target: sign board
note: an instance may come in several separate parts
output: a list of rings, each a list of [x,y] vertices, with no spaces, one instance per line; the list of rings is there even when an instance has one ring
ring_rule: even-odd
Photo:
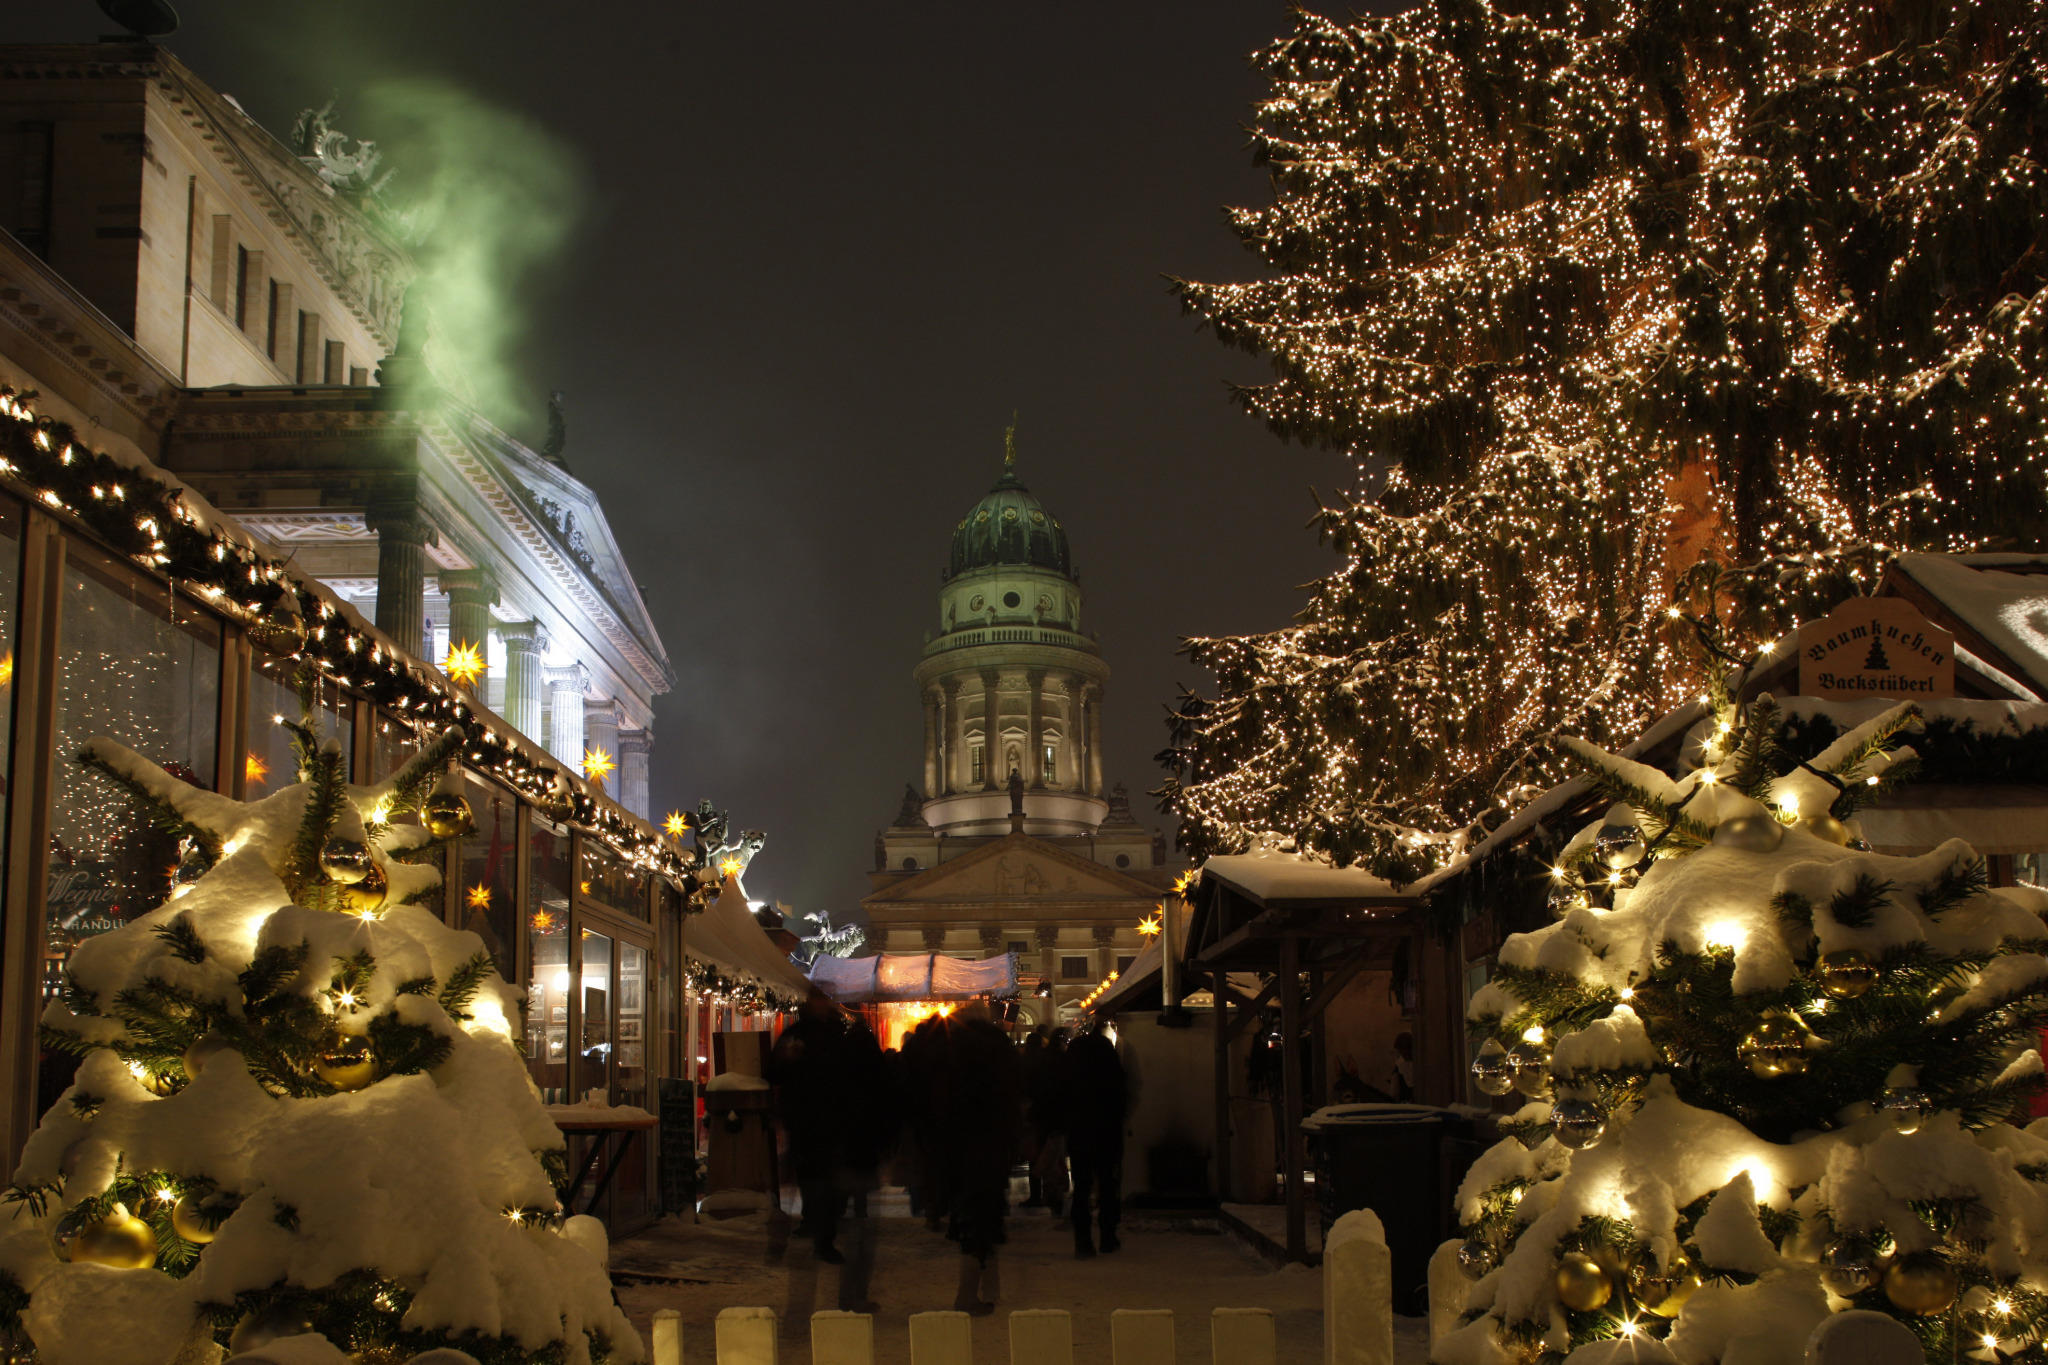
[[[1804,695],[1836,700],[1888,697],[1910,700],[1952,697],[1955,690],[1954,635],[1928,621],[1914,606],[1899,597],[1850,598],[1822,619],[1802,625],[1799,634],[1799,692]]]

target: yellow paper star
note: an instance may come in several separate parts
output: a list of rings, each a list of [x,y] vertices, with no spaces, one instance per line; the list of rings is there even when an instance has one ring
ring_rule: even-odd
[[[487,673],[487,665],[482,652],[475,644],[468,642],[452,645],[444,662],[444,671],[450,679],[459,685],[471,688]]]
[[[270,771],[266,762],[254,752],[249,752],[245,759],[245,781],[250,784],[265,784]]]
[[[1160,915],[1156,914],[1140,922],[1137,927],[1140,934],[1149,937],[1159,934],[1162,928],[1162,920]]]
[[[14,672],[14,656],[10,650],[0,661],[0,688],[11,684]]]
[[[743,862],[738,857],[729,857],[721,861],[719,868],[721,875],[727,877],[737,876],[743,869]]]
[[[1174,890],[1176,894],[1185,897],[1189,891],[1193,889],[1200,879],[1200,870],[1191,869],[1181,874],[1174,883]]]
[[[607,777],[616,770],[616,764],[608,751],[600,747],[586,750],[583,761],[583,771],[587,779],[602,785]]]
[[[466,899],[468,907],[474,909],[488,909],[492,899],[492,893],[490,887],[481,883],[468,889]]]
[[[680,838],[689,830],[689,819],[680,812],[672,812],[665,818],[664,827],[666,833],[673,837]]]

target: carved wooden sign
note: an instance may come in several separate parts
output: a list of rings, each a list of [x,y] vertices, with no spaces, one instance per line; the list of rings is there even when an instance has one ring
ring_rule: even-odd
[[[1799,692],[1804,695],[1836,700],[1895,697],[1908,700],[1953,697],[1955,690],[1954,635],[1931,622],[1903,598],[1851,598],[1822,619],[1805,624],[1799,632]]]

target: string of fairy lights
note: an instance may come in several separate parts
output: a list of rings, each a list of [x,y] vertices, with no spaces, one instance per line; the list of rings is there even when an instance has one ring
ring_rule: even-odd
[[[1273,174],[1274,202],[1229,216],[1270,276],[1245,283],[1179,283],[1185,304],[1228,343],[1269,358],[1275,377],[1238,390],[1243,405],[1280,434],[1347,455],[1354,483],[1322,508],[1320,530],[1342,559],[1288,630],[1186,643],[1217,689],[1178,708],[1165,794],[1194,853],[1277,845],[1419,876],[1564,775],[1554,737],[1624,740],[1699,688],[1705,659],[1668,609],[1718,616],[1731,649],[1751,654],[1824,605],[1873,587],[1887,557],[1903,547],[1960,551],[2034,533],[2048,500],[2048,294],[2037,262],[2048,243],[2048,182],[2029,155],[2022,93],[2048,76],[2038,7],[1958,6],[1939,62],[1893,46],[1875,5],[1840,0],[1802,8],[1627,5],[1509,14],[1481,1],[1350,23],[1310,14],[1254,59],[1273,87],[1256,111],[1255,152]]]
[[[460,729],[464,761],[531,801],[542,814],[598,840],[633,869],[668,879],[696,910],[717,890],[728,870],[705,867],[699,850],[684,847],[676,832],[657,832],[571,783],[559,768],[538,758],[488,722],[462,687],[413,664],[341,615],[337,608],[286,568],[225,529],[210,527],[184,502],[183,490],[85,445],[66,424],[37,415],[28,395],[0,385],[0,475],[19,481],[44,508],[75,518],[116,551],[241,622],[261,648],[316,670],[323,684],[347,691],[410,726],[415,738]],[[760,982],[693,959],[686,970],[692,988],[720,1003],[750,1010],[794,1003]],[[599,782],[612,771],[608,754],[591,752]]]

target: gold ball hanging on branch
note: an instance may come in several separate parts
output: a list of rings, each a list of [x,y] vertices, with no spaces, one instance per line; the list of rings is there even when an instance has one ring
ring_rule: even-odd
[[[1915,1252],[1899,1258],[1884,1272],[1883,1287],[1887,1300],[1903,1311],[1922,1316],[1931,1316],[1945,1312],[1954,1302],[1959,1291],[1959,1277],[1955,1268],[1948,1260],[1932,1252]]]
[[[1587,1148],[1599,1143],[1607,1128],[1607,1115],[1596,1101],[1580,1096],[1559,1098],[1553,1106],[1550,1118],[1552,1133],[1561,1146],[1575,1150]]]
[[[1598,860],[1613,872],[1635,866],[1646,856],[1647,848],[1641,829],[1635,822],[1635,817],[1625,804],[1619,804],[1594,836],[1593,849]]]
[[[437,791],[428,796],[421,809],[422,822],[428,832],[434,839],[444,841],[464,837],[474,830],[475,822],[470,803],[460,792]]]
[[[1561,1256],[1554,1273],[1554,1285],[1560,1301],[1573,1311],[1591,1312],[1605,1305],[1612,1296],[1613,1286],[1608,1274],[1586,1253],[1573,1251]]]
[[[343,885],[350,885],[363,881],[376,871],[376,862],[367,844],[360,840],[338,835],[326,839],[319,856],[320,868],[330,880]]]
[[[1491,1243],[1476,1238],[1466,1240],[1460,1245],[1456,1254],[1458,1267],[1467,1279],[1477,1281],[1493,1271],[1501,1263],[1498,1251]]]
[[[1472,1065],[1473,1086],[1485,1095],[1498,1096],[1506,1094],[1514,1088],[1516,1069],[1508,1051],[1495,1039],[1488,1039],[1481,1047]]]
[[[1550,1049],[1543,1044],[1525,1040],[1507,1054],[1514,1071],[1513,1088],[1530,1098],[1542,1098],[1550,1093],[1552,1083],[1549,1073]]]
[[[349,1092],[363,1089],[376,1079],[376,1061],[367,1040],[356,1035],[344,1035],[331,1040],[317,1055],[313,1064],[314,1075],[338,1091]]]
[[[1675,1318],[1703,1282],[1695,1266],[1682,1250],[1674,1250],[1669,1262],[1661,1267],[1648,1255],[1634,1263],[1628,1275],[1630,1293],[1640,1307],[1663,1318]]]
[[[201,1245],[211,1243],[217,1234],[219,1225],[233,1210],[234,1204],[217,1192],[205,1195],[185,1194],[173,1204],[170,1215],[171,1230],[186,1241]]]
[[[1867,954],[1851,947],[1824,954],[1820,960],[1820,981],[1827,994],[1834,999],[1852,999],[1861,997],[1875,985],[1878,975],[1877,967]]]
[[[1712,838],[1715,845],[1750,852],[1772,852],[1782,843],[1784,828],[1778,821],[1766,813],[1738,814],[1722,821],[1715,827]]]
[[[1844,1299],[1851,1299],[1877,1285],[1884,1272],[1883,1263],[1867,1237],[1851,1235],[1832,1241],[1824,1248],[1820,1260],[1820,1275],[1823,1285],[1831,1292]]]
[[[309,632],[298,598],[297,589],[286,587],[258,617],[248,630],[254,644],[268,652],[293,655],[305,646]]]
[[[1823,810],[1801,818],[1797,828],[1810,835],[1839,846],[1848,846],[1854,837],[1853,831],[1842,821],[1833,816],[1831,812]]]
[[[384,907],[389,891],[388,879],[382,868],[374,865],[366,878],[338,887],[341,904],[347,912],[360,915],[372,914]]]
[[[1763,1079],[1802,1074],[1809,1068],[1809,1046],[1819,1039],[1797,1016],[1775,1010],[1766,1014],[1757,1025],[1738,1045],[1738,1054],[1748,1065],[1753,1074]]]
[[[70,1244],[70,1259],[75,1263],[93,1263],[121,1269],[142,1269],[154,1265],[158,1250],[155,1232],[147,1223],[131,1215],[124,1206],[116,1204],[107,1217],[82,1231]]]

